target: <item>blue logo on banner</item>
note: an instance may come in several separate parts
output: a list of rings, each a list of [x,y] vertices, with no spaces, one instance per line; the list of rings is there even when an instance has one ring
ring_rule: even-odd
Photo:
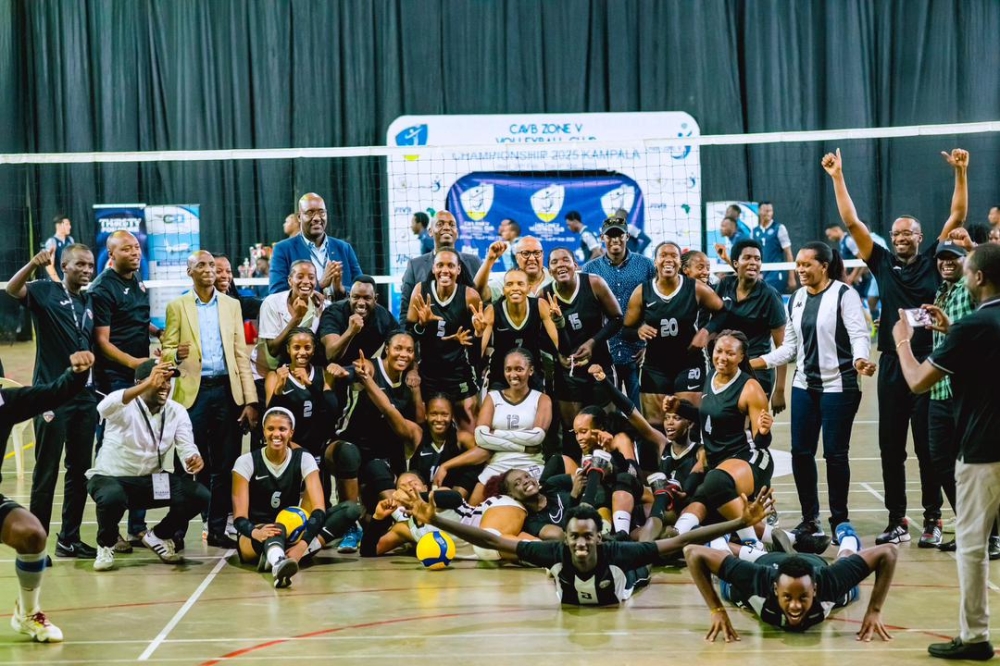
[[[422,124],[404,129],[395,136],[396,146],[422,146],[427,145],[428,139],[428,124]]]
[[[679,146],[670,148],[671,156],[675,159],[680,160],[686,158],[691,152],[691,146]],[[693,131],[689,129],[687,123],[682,123],[681,130],[677,134],[678,138],[685,138],[693,135]]]

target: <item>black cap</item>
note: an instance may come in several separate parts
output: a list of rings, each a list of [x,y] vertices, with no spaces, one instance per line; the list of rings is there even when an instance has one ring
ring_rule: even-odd
[[[600,233],[605,234],[609,231],[614,230],[618,230],[624,233],[628,233],[628,227],[626,219],[622,217],[613,216],[606,219],[603,224]]]
[[[952,254],[958,257],[963,257],[967,256],[967,251],[962,247],[950,241],[939,241],[935,254],[935,257],[939,257],[944,254]]]
[[[145,380],[152,374],[152,370],[158,363],[157,359],[152,358],[147,360],[135,369],[135,381],[140,382]],[[180,377],[180,372],[178,368],[174,367],[171,376],[176,377]]]

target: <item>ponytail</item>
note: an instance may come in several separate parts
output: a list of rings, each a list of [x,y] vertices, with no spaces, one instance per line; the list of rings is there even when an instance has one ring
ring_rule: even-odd
[[[803,245],[801,249],[813,251],[817,261],[827,265],[827,275],[829,279],[834,280],[845,281],[846,277],[845,268],[843,259],[838,250],[832,248],[826,243],[819,241],[810,241]]]

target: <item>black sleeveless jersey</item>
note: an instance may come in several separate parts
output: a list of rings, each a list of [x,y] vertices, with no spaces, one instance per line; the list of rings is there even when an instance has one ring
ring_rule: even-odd
[[[264,461],[264,449],[257,449],[251,452],[254,467],[253,478],[248,482],[249,490],[249,520],[256,525],[273,523],[278,513],[285,508],[299,505],[304,483],[301,469],[303,449],[290,449],[291,459],[280,477],[275,477]]]
[[[665,298],[655,289],[655,281],[648,281],[642,284],[643,322],[657,330],[657,337],[646,342],[645,365],[667,374],[677,374],[681,369],[703,365],[703,356],[701,350],[688,350],[697,330],[699,310],[696,293],[696,281],[680,276],[681,284],[675,292]]]
[[[464,450],[458,442],[457,432],[453,424],[447,434],[445,442],[440,451],[436,450],[433,444],[433,440],[428,428],[424,427],[424,434],[420,444],[411,456],[408,470],[420,473],[425,480],[430,483],[441,464],[461,454]]]
[[[547,335],[540,316],[538,298],[527,298],[528,315],[519,327],[514,325],[506,312],[506,300],[502,297],[494,306],[494,321],[491,344],[493,350],[490,362],[490,382],[504,382],[504,361],[506,354],[515,348],[523,348],[531,353],[536,371],[541,371],[541,345],[543,337]]]
[[[404,444],[393,431],[387,418],[371,401],[364,389],[356,385],[349,392],[347,404],[337,428],[339,438],[355,444],[359,449],[365,461],[382,458],[391,460],[405,468]],[[373,360],[375,382],[405,418],[415,421],[415,407],[410,389],[406,386],[401,376],[399,383],[393,383],[386,374],[383,358]]]
[[[544,287],[539,299],[553,293],[557,299],[566,324],[566,330],[568,334],[570,352],[575,351],[580,345],[594,337],[605,325],[605,314],[600,302],[593,291],[588,273],[577,273],[577,288],[570,300],[565,300],[555,291],[555,282]],[[606,342],[594,345],[591,362],[607,367],[612,363],[609,346]]]
[[[751,432],[748,427],[748,417],[740,409],[738,403],[744,387],[751,378],[747,373],[742,371],[717,393],[713,386],[714,370],[707,380],[699,411],[705,449],[709,467],[713,468],[722,461],[731,458],[746,459],[753,451]]]
[[[421,376],[433,379],[440,378],[448,378],[464,374],[466,369],[471,370],[471,363],[467,348],[454,339],[448,340],[442,339],[456,333],[460,327],[471,332],[473,328],[466,298],[466,286],[459,284],[451,298],[443,302],[439,301],[433,280],[422,283],[422,295],[430,301],[433,313],[442,319],[430,322],[419,339],[421,360],[420,369]]]
[[[665,474],[669,480],[678,481],[687,493],[687,481],[698,460],[698,456],[702,447],[696,443],[692,443],[689,449],[676,459],[671,452],[672,445],[668,444],[660,459],[659,471]]]
[[[315,455],[321,455],[326,443],[333,433],[333,429],[324,394],[323,371],[311,366],[310,386],[302,386],[290,376],[282,391],[274,394],[267,407],[282,407],[291,411],[295,418],[294,441]]]
[[[546,497],[547,503],[546,507],[540,511],[536,512],[529,510],[522,527],[523,531],[537,537],[545,526],[552,525],[565,529],[568,520],[566,515],[567,511],[577,505],[578,500],[571,495],[572,483],[572,478],[567,475],[556,475],[541,482],[540,493]]]

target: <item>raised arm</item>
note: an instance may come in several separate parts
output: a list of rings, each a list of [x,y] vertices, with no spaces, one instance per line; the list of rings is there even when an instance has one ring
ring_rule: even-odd
[[[32,273],[39,267],[50,268],[52,264],[52,251],[45,249],[38,253],[24,266],[15,273],[8,282],[6,288],[6,292],[11,296],[19,300],[24,300],[27,295],[27,289],[26,285]],[[59,282],[58,277],[53,277],[53,281]]]
[[[507,243],[501,240],[498,240],[491,244],[485,257],[474,277],[474,287],[484,301],[488,302],[492,300],[491,290],[489,286],[489,279],[494,265],[506,251],[508,247]]]
[[[860,258],[866,261],[870,258],[874,242],[868,228],[859,218],[854,204],[849,194],[843,174],[842,158],[839,147],[835,153],[830,153],[824,156],[821,163],[824,169],[830,176],[833,183],[839,213],[849,232],[857,244]]]
[[[968,203],[968,193],[967,172],[969,160],[969,153],[961,149],[953,149],[950,154],[945,152],[940,153],[954,170],[955,182],[950,214],[938,238],[939,241],[948,240],[950,233],[963,225],[967,217]]]

